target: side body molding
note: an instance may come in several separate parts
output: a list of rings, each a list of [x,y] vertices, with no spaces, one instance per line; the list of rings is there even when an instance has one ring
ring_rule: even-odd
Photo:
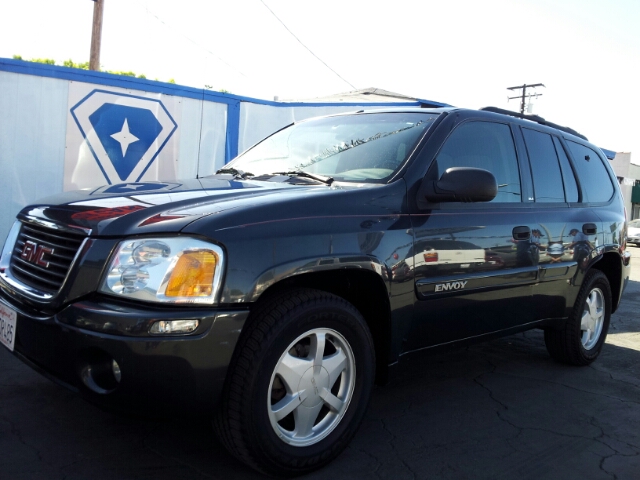
[[[450,275],[446,276],[425,278],[417,281],[415,285],[419,299],[438,298],[452,294],[457,295],[472,293],[482,290],[492,290],[537,283],[539,276],[539,270],[537,266],[530,266],[513,269],[506,272],[497,272],[494,274],[480,273],[470,274],[463,277],[459,275]]]

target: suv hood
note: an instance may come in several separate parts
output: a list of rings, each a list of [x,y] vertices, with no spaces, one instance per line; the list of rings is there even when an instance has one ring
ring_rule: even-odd
[[[102,236],[177,232],[197,219],[232,209],[268,203],[274,199],[294,195],[312,195],[334,187],[319,184],[303,185],[294,185],[280,181],[261,181],[218,178],[207,178],[173,182],[138,182],[103,186],[95,189],[67,192],[41,200],[38,204],[24,208],[20,213],[20,217],[33,217],[90,232],[91,236]]]

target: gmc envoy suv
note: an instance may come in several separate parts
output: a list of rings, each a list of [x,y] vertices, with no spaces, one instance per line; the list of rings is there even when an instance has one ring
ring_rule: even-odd
[[[474,342],[535,328],[542,329],[549,354],[560,362],[585,366],[598,357],[630,273],[625,213],[617,181],[602,151],[571,129],[499,109],[424,108],[363,111],[301,121],[276,132],[209,177],[175,182],[140,182],[105,186],[91,191],[67,192],[23,208],[9,234],[0,257],[0,340],[15,356],[54,380],[100,404],[124,410],[176,409],[212,417],[218,436],[232,454],[264,473],[281,476],[295,476],[326,465],[345,448],[363,419],[374,382],[383,383],[408,354],[450,344]]]

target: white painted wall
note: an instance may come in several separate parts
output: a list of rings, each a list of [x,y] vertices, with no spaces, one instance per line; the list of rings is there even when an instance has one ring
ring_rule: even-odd
[[[198,170],[197,174],[201,177],[213,174],[225,165],[226,127],[227,129],[227,109],[226,105],[212,102],[201,102],[203,110],[201,115],[202,121],[199,132],[194,129],[189,135],[196,135],[198,139],[183,140],[182,144],[187,148],[195,149],[197,144],[198,152],[197,156],[198,160]],[[184,172],[190,174],[182,175],[178,178],[195,178],[194,172]],[[189,131],[189,125],[184,125],[183,132]],[[181,151],[181,158],[188,158],[188,155],[182,155]],[[195,155],[194,151],[191,155]]]
[[[63,184],[68,87],[69,81],[4,72],[0,72],[0,172],[0,237],[3,242],[19,210],[26,205],[40,198],[61,192]]]
[[[616,176],[625,178],[630,176],[629,174],[631,159],[631,152],[618,152],[613,160],[610,160],[610,163],[616,175]]]
[[[631,152],[618,152],[613,160],[609,160],[615,174],[619,179],[622,178],[619,182],[627,214],[627,219],[631,219],[633,214],[631,199],[632,195],[632,189],[635,182],[635,178],[632,178],[631,165]]]

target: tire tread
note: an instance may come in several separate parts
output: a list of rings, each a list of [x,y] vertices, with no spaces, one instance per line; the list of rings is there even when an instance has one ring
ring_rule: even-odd
[[[558,362],[578,366],[584,366],[593,362],[599,354],[607,334],[611,311],[611,289],[606,275],[601,270],[590,270],[584,279],[570,316],[561,329],[548,329],[544,331],[544,338],[546,347],[551,357]],[[605,299],[605,322],[599,343],[592,352],[588,352],[582,347],[580,329],[583,305],[592,289],[597,284],[601,285]]]
[[[283,328],[281,320],[287,315],[295,313],[297,309],[321,304],[329,301],[348,311],[357,317],[362,317],[356,308],[344,299],[327,292],[302,288],[279,293],[263,302],[256,305],[241,336],[230,364],[221,403],[213,419],[214,428],[221,442],[233,456],[255,469],[264,473],[291,476],[310,471],[328,462],[335,455],[326,453],[309,459],[301,464],[292,465],[289,471],[278,470],[277,472],[256,458],[246,440],[251,434],[243,420],[243,412],[247,407],[246,385],[251,383],[248,379],[255,375],[255,370],[252,366],[260,356],[265,339],[280,335]],[[342,450],[343,446],[350,438],[346,438],[344,442],[338,442],[332,450]],[[276,459],[276,463],[284,463],[286,459]]]

